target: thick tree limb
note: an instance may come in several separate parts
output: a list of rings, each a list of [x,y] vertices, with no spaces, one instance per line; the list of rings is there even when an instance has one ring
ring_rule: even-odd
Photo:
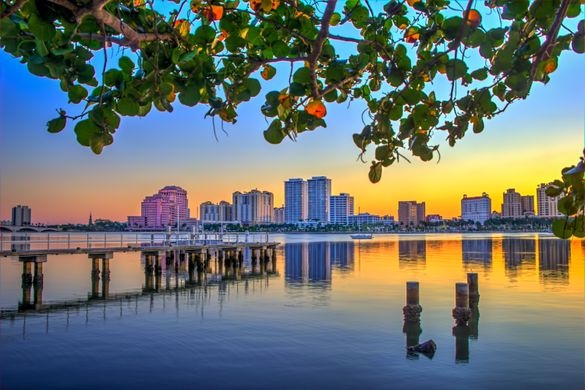
[[[7,5],[7,7],[4,11],[0,16],[0,19],[10,16],[12,14],[22,7],[28,0],[17,0],[11,5]]]
[[[95,39],[104,39],[108,42],[116,43],[122,46],[127,46],[134,50],[139,50],[141,42],[147,41],[168,40],[174,39],[171,34],[145,33],[140,33],[136,31],[122,20],[106,11],[104,7],[110,0],[94,0],[88,6],[80,7],[67,0],[47,0],[53,3],[61,6],[73,12],[79,23],[86,16],[91,15],[101,24],[105,25],[113,29],[123,36],[123,38],[112,36],[103,37],[97,34]]]
[[[548,55],[548,51],[556,40],[562,23],[566,16],[571,0],[563,0],[560,8],[555,17],[555,18],[547,35],[546,40],[539,50],[533,63],[530,74],[532,81],[536,74],[538,66]]]
[[[309,56],[309,67],[311,71],[312,85],[312,95],[315,97],[320,97],[321,95],[318,90],[316,71],[318,60],[322,52],[323,45],[329,34],[330,20],[335,10],[337,0],[327,0],[327,5],[325,10],[321,19],[321,28],[315,40],[312,45],[312,51]]]

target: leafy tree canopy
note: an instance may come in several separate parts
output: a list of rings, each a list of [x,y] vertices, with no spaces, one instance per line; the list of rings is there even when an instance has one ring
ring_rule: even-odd
[[[559,55],[567,49],[582,54],[585,50],[585,24],[580,0],[393,0],[372,6],[368,0],[179,0],[167,1],[141,0],[3,0],[0,10],[0,46],[26,64],[32,74],[59,80],[71,103],[80,105],[79,113],[71,114],[59,109],[59,116],[47,123],[49,133],[61,132],[71,120],[79,143],[97,153],[112,142],[124,116],[146,116],[153,108],[171,112],[175,104],[208,106],[207,116],[235,124],[238,106],[260,94],[263,84],[282,84],[265,94],[262,115],[272,119],[263,134],[269,143],[280,143],[286,138],[295,139],[302,132],[326,126],[327,106],[357,100],[365,102],[364,125],[352,137],[362,157],[369,148],[374,151],[368,178],[374,183],[381,179],[382,169],[400,160],[406,152],[426,162],[440,156],[432,136],[444,136],[452,146],[470,130],[476,133],[484,131],[485,121],[503,112],[513,102],[527,97],[534,82],[547,83],[558,64]],[[103,50],[101,64],[92,57]]]

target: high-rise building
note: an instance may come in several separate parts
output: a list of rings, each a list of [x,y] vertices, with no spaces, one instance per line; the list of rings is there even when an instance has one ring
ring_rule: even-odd
[[[206,201],[200,205],[200,220],[205,223],[218,223],[229,222],[233,220],[232,215],[232,206],[229,202],[225,201],[218,202],[220,204],[215,204],[209,201]]]
[[[506,191],[503,195],[502,213],[502,217],[506,218],[507,217],[517,218],[522,216],[522,206],[521,195],[512,188]]]
[[[490,219],[492,214],[491,205],[491,200],[487,193],[483,192],[481,196],[468,197],[467,195],[464,195],[461,201],[461,219],[464,221],[472,221],[477,222],[484,224],[486,220]]]
[[[330,223],[335,224],[349,224],[349,217],[354,215],[354,197],[346,193],[342,193],[339,195],[332,195],[330,198]]]
[[[272,223],[273,219],[273,193],[266,191],[260,191],[256,189],[246,193],[242,193],[238,191],[233,193],[233,215],[235,220],[245,225],[261,224]]]
[[[331,180],[324,176],[319,176],[317,177],[313,177],[307,181],[308,185],[308,218],[310,221],[314,221],[322,223],[330,223],[330,208],[331,186]]]
[[[14,226],[26,226],[31,225],[31,210],[28,206],[24,205],[18,205],[12,208],[12,215],[11,224]]]
[[[226,201],[220,201],[218,205],[218,217],[220,222],[229,222],[234,220],[233,215],[233,205]]]
[[[526,195],[524,196],[519,193],[515,191],[515,189],[511,188],[506,191],[503,195],[502,213],[502,217],[515,218],[526,216],[534,216],[534,197],[530,195]]]
[[[425,202],[419,203],[415,201],[398,201],[398,216],[400,224],[406,226],[413,225],[417,225],[424,221],[426,213],[425,207],[426,208]]]
[[[523,216],[534,216],[535,214],[534,200],[534,196],[532,195],[522,195],[521,198],[521,211]]]
[[[293,224],[304,221],[308,218],[308,201],[307,182],[299,178],[292,178],[284,182],[285,186],[284,190],[285,194],[284,217],[285,223],[289,224]]]
[[[169,226],[175,226],[180,225],[186,222],[190,219],[190,212],[188,206],[187,192],[179,186],[166,186],[153,195],[145,197],[141,205],[141,216],[128,216],[128,223],[129,227],[134,228],[159,229]]]
[[[537,206],[538,216],[543,217],[555,217],[563,215],[558,211],[557,202],[560,197],[560,195],[556,197],[551,197],[547,196],[545,192],[547,187],[553,183],[544,184],[546,183],[541,183],[537,188],[536,192],[537,202]]]
[[[277,224],[284,224],[285,222],[285,207],[283,206],[281,207],[275,207],[274,210],[274,223]]]
[[[201,222],[208,223],[219,222],[219,206],[209,201],[207,201],[200,204],[200,209],[199,218]]]

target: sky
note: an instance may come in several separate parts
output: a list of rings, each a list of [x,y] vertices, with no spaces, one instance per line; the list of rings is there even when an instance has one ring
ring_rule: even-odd
[[[493,210],[500,211],[503,191],[513,187],[522,194],[534,195],[538,184],[559,178],[561,168],[576,163],[584,146],[584,113],[585,69],[584,58],[571,52],[562,55],[557,69],[546,86],[536,82],[528,99],[511,105],[505,113],[487,122],[483,133],[477,135],[470,132],[453,149],[441,140],[441,161],[422,162],[416,159],[386,168],[380,183],[370,184],[368,177],[369,165],[356,160],[358,153],[351,136],[362,129],[360,104],[327,105],[328,128],[303,133],[296,142],[286,140],[279,145],[271,145],[264,140],[262,132],[268,125],[260,111],[266,89],[254,100],[240,106],[238,123],[225,126],[228,135],[218,132],[219,141],[215,141],[211,121],[204,118],[206,106],[190,108],[176,104],[174,113],[160,113],[153,109],[146,118],[124,118],[113,143],[98,156],[77,143],[72,125],[57,135],[46,132],[46,122],[57,116],[55,109],[63,107],[73,115],[77,108],[67,104],[67,95],[60,90],[57,81],[31,75],[23,64],[4,52],[0,52],[0,220],[9,220],[12,206],[25,204],[31,207],[33,223],[86,223],[91,212],[94,217],[125,221],[128,215],[139,215],[141,200],[166,185],[178,185],[187,190],[191,215],[196,217],[199,204],[204,201],[231,200],[231,192],[258,189],[274,192],[276,207],[283,204],[284,181],[292,177],[307,178],[324,175],[332,179],[332,193],[348,192],[355,197],[355,211],[397,216],[398,200],[425,201],[427,213],[453,217],[460,215],[460,199],[465,194],[472,196],[487,192],[492,199]]]

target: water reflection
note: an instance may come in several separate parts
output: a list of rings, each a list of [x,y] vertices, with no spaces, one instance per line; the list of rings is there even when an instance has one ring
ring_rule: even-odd
[[[570,241],[564,240],[540,238],[538,241],[539,249],[539,273],[541,282],[546,285],[551,285],[560,284],[564,285],[568,284],[569,272]]]
[[[427,251],[426,246],[427,244],[425,240],[410,240],[399,240],[398,246],[399,252],[399,264],[400,268],[424,268],[426,261]]]
[[[331,265],[332,267],[341,271],[354,271],[355,254],[355,245],[353,241],[347,242],[331,242],[329,251],[331,260]]]
[[[492,239],[465,239],[461,241],[462,245],[462,258],[465,269],[470,269],[479,266],[486,270],[492,267]]]
[[[141,261],[144,277],[142,288],[114,294],[110,293],[110,283],[111,277],[110,262],[114,257],[113,253],[89,254],[88,259],[91,263],[91,270],[88,276],[90,289],[87,294],[87,299],[74,298],[62,301],[43,303],[44,269],[48,264],[46,256],[21,257],[18,261],[22,264],[21,283],[21,297],[15,309],[1,309],[0,320],[21,318],[25,319],[27,315],[46,314],[48,322],[49,314],[66,312],[68,318],[71,311],[78,311],[83,306],[87,312],[97,304],[103,304],[104,317],[108,306],[120,304],[124,301],[134,300],[138,301],[148,297],[151,312],[158,296],[166,294],[170,291],[180,293],[203,287],[206,290],[217,285],[220,302],[229,290],[229,283],[242,281],[246,294],[251,286],[255,289],[259,280],[264,287],[268,287],[268,277],[278,276],[275,253],[271,250],[262,249],[260,253],[249,252],[238,261],[236,255],[221,257],[216,253],[212,257],[198,256],[193,254],[176,251],[172,252],[150,253],[144,251],[141,255]]]
[[[151,386],[184,387],[187,381],[206,387],[238,388],[342,387],[410,387],[453,388],[453,377],[465,378],[465,386],[472,388],[496,388],[505,377],[509,387],[583,388],[582,319],[577,315],[583,304],[583,244],[530,235],[473,235],[464,235],[462,244],[457,235],[407,236],[380,236],[358,243],[336,236],[315,235],[301,243],[298,234],[278,249],[278,258],[265,253],[184,253],[171,251],[140,256],[137,252],[117,253],[105,264],[103,258],[91,259],[87,255],[49,256],[47,263],[25,265],[14,258],[0,259],[0,303],[11,307],[0,314],[0,364],[5,388],[58,388],[63,371],[72,387],[107,387],[91,373],[108,372],[127,381],[125,387]],[[481,340],[479,336],[480,308],[470,300],[471,316],[466,324],[452,327],[453,283],[463,281],[469,267],[477,268],[481,295]],[[404,302],[404,282],[417,281],[421,286],[422,321],[402,321],[399,312]],[[433,339],[439,347],[432,361],[404,349]],[[561,293],[546,287],[561,280],[564,284]],[[284,274],[282,279],[271,278],[277,265]],[[44,274],[44,284],[34,283],[37,276]],[[27,375],[31,366],[40,368],[33,375]]]

